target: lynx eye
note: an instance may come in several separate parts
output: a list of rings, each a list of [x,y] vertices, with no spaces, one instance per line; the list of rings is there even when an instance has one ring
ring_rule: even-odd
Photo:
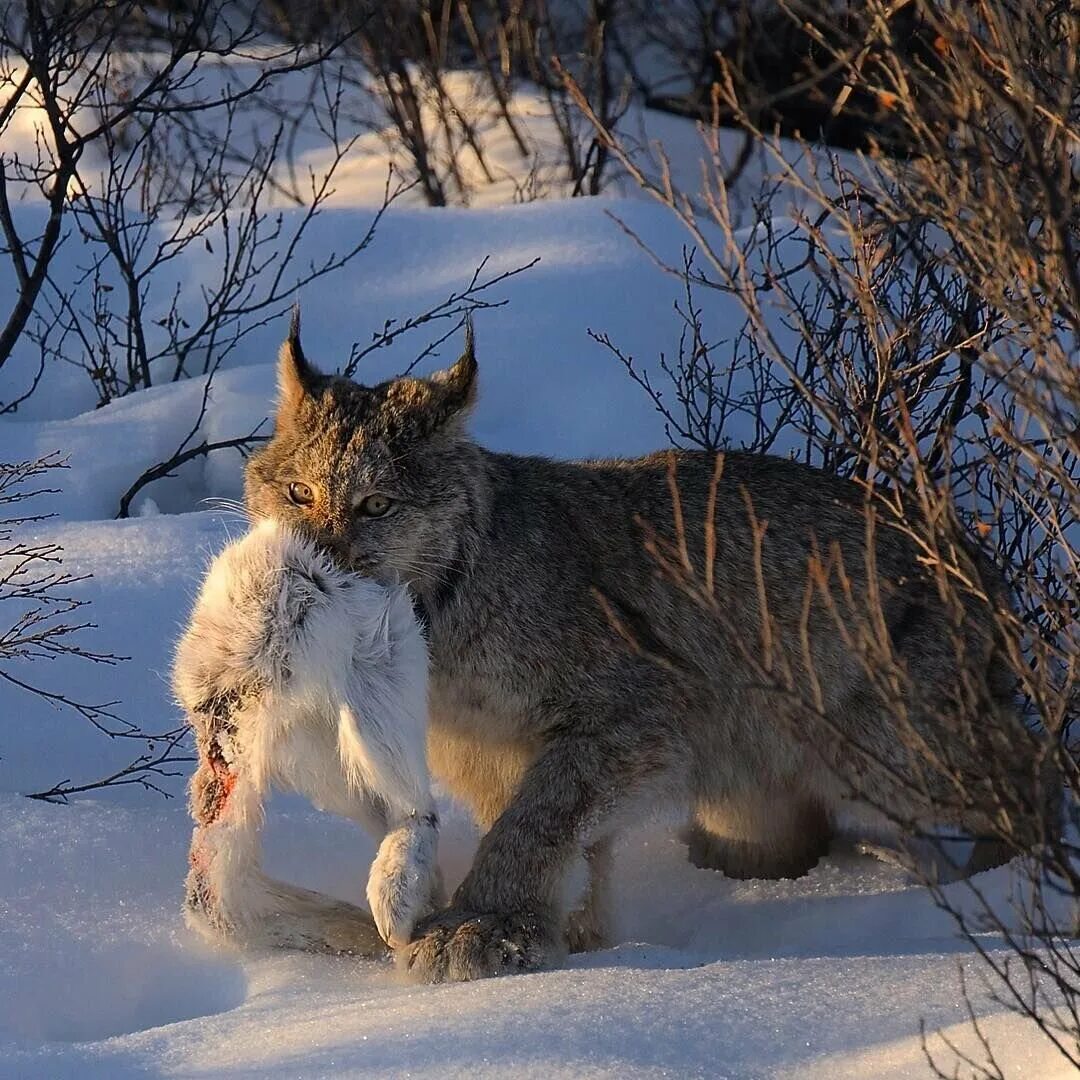
[[[362,516],[375,518],[385,516],[393,506],[393,500],[384,495],[376,493],[366,496],[357,506],[357,512]]]
[[[292,503],[298,506],[310,506],[314,501],[315,496],[312,488],[308,485],[302,482],[293,482],[288,485],[287,491],[288,497]]]

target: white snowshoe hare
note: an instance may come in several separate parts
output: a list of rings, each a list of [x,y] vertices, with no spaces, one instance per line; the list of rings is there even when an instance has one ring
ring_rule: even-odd
[[[173,689],[195,727],[199,763],[190,785],[190,810],[195,821],[186,894],[187,921],[205,934],[247,946],[296,948],[375,957],[409,941],[414,924],[440,901],[441,887],[436,857],[438,823],[430,790],[425,754],[428,651],[407,593],[339,570],[322,551],[274,522],[265,521],[223,551],[211,566],[176,654]],[[359,907],[269,878],[260,869],[262,806],[272,786],[301,793],[322,809],[353,819],[382,840],[366,886],[371,915]]]

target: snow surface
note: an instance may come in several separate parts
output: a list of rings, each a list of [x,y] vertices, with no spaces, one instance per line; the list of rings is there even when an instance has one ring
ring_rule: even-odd
[[[106,739],[83,720],[0,685],[0,1077],[293,1077],[416,1076],[897,1078],[928,1075],[918,1033],[920,1020],[974,1051],[956,970],[966,963],[976,1008],[1007,1075],[1047,1080],[1072,1074],[1054,1051],[987,994],[970,953],[926,895],[895,869],[855,855],[834,855],[800,882],[734,882],[690,866],[669,822],[653,822],[623,839],[618,854],[617,948],[570,959],[565,969],[467,985],[423,987],[407,984],[387,965],[295,955],[239,955],[199,944],[182,924],[180,904],[190,826],[182,800],[183,775],[162,781],[175,800],[129,787],[50,806],[20,796],[64,779],[90,780],[129,761],[132,746]],[[476,316],[482,391],[472,428],[491,448],[569,456],[633,454],[664,444],[662,422],[610,355],[587,337],[588,327],[607,332],[647,363],[677,343],[679,282],[663,274],[607,215],[612,209],[664,257],[677,261],[685,238],[665,212],[645,202],[572,201],[464,210],[393,209],[371,247],[345,271],[302,294],[305,349],[316,362],[332,370],[386,321],[422,311],[466,283],[483,258],[493,273],[542,260],[492,293],[507,304]],[[74,367],[49,369],[40,391],[15,417],[0,417],[0,461],[58,450],[70,458],[61,493],[34,506],[59,515],[27,533],[63,545],[67,571],[92,577],[74,587],[98,627],[86,641],[131,659],[110,669],[59,659],[24,673],[84,701],[120,700],[119,712],[146,730],[167,730],[179,719],[167,686],[171,651],[210,555],[245,525],[205,501],[241,496],[241,459],[231,450],[192,462],[137,497],[131,520],[113,521],[120,497],[140,471],[170,456],[195,423],[204,380],[154,387],[95,411],[85,374]],[[374,846],[354,827],[282,797],[272,807],[266,847],[269,872],[360,903]],[[271,409],[273,357],[285,327],[276,324],[251,334],[215,378],[199,438],[224,439],[248,433]],[[307,242],[313,251],[363,233],[369,220],[360,181],[314,225]],[[442,863],[451,887],[464,875],[477,840],[465,813],[443,800]],[[446,327],[415,331],[369,359],[360,376],[371,381],[399,371]],[[164,305],[177,281],[195,288],[214,260],[200,246],[177,261],[160,293]],[[734,308],[715,302],[708,315],[717,336],[736,326]],[[983,877],[981,887],[1005,897],[1010,875],[1004,869]],[[27,372],[0,373],[0,399]],[[76,274],[78,253],[69,251],[60,270]],[[453,341],[427,367],[453,359]]]
[[[208,111],[201,116],[200,131],[226,136],[233,162],[249,161],[263,153],[280,123],[287,150],[275,171],[268,206],[291,206],[311,196],[312,181],[333,173],[326,205],[338,208],[379,205],[384,197],[390,164],[402,175],[411,175],[411,162],[378,95],[370,93],[367,73],[345,59],[298,71],[281,71],[264,86],[268,56],[274,69],[287,68],[287,58],[277,49],[250,48],[240,55],[202,57],[196,76],[174,90],[179,100],[205,105],[242,92],[258,81],[263,89],[239,104],[226,130],[224,115]],[[522,80],[506,105],[522,144],[513,137],[496,102],[485,91],[486,79],[473,71],[446,71],[441,78],[450,102],[467,118],[484,153],[484,165],[458,135],[455,163],[466,190],[448,178],[445,195],[454,203],[481,208],[572,196],[574,181],[565,175],[563,135],[554,121],[543,90]],[[659,181],[665,170],[679,191],[697,193],[704,162],[729,172],[744,153],[743,135],[724,132],[715,151],[705,146],[696,123],[630,102],[617,127],[624,145],[647,176]],[[47,117],[31,89],[15,110],[4,132],[7,155],[34,162],[41,146],[52,146]],[[450,148],[441,123],[439,106],[418,81],[421,120],[432,160],[444,175]],[[168,54],[150,51],[131,54],[113,52],[108,59],[111,71],[142,83],[173,62]],[[737,216],[749,212],[765,173],[773,171],[775,155],[755,151],[744,164],[738,191],[732,191]],[[803,177],[819,162],[815,156],[805,156],[784,140],[784,159]],[[610,168],[604,183],[618,195],[635,192],[636,182]],[[593,130],[580,118],[573,123],[575,139],[585,157]],[[92,144],[79,175],[91,190],[95,189],[95,150]],[[96,127],[100,117],[88,108],[86,117],[72,116],[75,130]],[[426,205],[423,191],[416,186],[401,197],[406,205]],[[16,64],[5,85],[14,89],[25,69]]]
[[[801,882],[734,883],[690,866],[669,832],[658,827],[629,837],[619,851],[619,948],[571,959],[566,969],[466,985],[417,988],[378,964],[283,954],[244,956],[211,951],[186,933],[177,911],[189,824],[181,807],[147,802],[131,807],[101,798],[56,808],[5,795],[0,850],[0,1077],[567,1076],[902,1077],[927,1075],[915,1027],[918,1019],[968,1039],[955,973],[961,948],[921,891],[905,885],[894,872],[863,860],[833,858]],[[356,899],[361,896],[372,845],[351,827],[296,805],[276,808],[269,825],[271,871]],[[1008,1075],[1046,1080],[1069,1075],[1042,1044],[1009,1016],[994,1015],[986,1025]],[[448,869],[461,873],[473,845],[467,821],[451,812],[443,850]]]

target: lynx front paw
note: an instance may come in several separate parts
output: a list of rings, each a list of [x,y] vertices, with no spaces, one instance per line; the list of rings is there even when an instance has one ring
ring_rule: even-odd
[[[480,914],[451,910],[435,916],[421,927],[418,939],[399,953],[399,964],[417,981],[436,983],[451,981],[467,981],[500,975],[525,972],[549,966],[561,959],[564,949],[560,944],[549,919],[532,913],[501,915]]]

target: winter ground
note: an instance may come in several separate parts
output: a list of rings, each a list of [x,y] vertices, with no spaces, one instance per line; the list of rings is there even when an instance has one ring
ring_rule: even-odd
[[[191,939],[180,923],[177,904],[188,826],[181,806],[98,799],[52,808],[7,795],[3,798],[0,1075],[14,1077],[558,1076],[663,1076],[875,1078],[927,1075],[915,1028],[919,1018],[967,1039],[955,974],[960,948],[925,898],[879,866],[832,860],[798,883],[731,883],[689,866],[668,834],[656,828],[628,840],[620,853],[620,947],[572,960],[564,970],[467,985],[416,988],[378,964],[289,955],[237,956],[209,950]],[[362,895],[369,845],[344,825],[291,805],[275,813],[270,824],[270,863],[275,871],[353,897]],[[998,1013],[986,1025],[1007,1075],[1047,1079],[1067,1075],[1020,1024]],[[461,869],[471,847],[468,824],[452,817],[444,852],[452,869]]]
[[[90,780],[129,761],[131,746],[107,740],[82,720],[0,685],[0,1077],[647,1076],[898,1078],[928,1075],[918,1033],[920,1021],[975,1051],[956,969],[966,963],[975,1007],[1006,1075],[1049,1080],[1067,1073],[1049,1047],[990,998],[978,978],[979,965],[926,895],[897,871],[865,858],[836,855],[798,882],[732,882],[689,865],[667,822],[626,837],[618,853],[618,948],[571,960],[565,969],[476,984],[430,988],[408,985],[385,965],[293,955],[234,955],[193,941],[178,914],[189,829],[179,776],[164,781],[175,800],[129,787],[50,806],[21,797],[63,779]],[[643,396],[585,330],[604,330],[649,363],[678,340],[678,282],[664,275],[605,213],[613,209],[655,248],[676,261],[684,238],[663,211],[637,202],[574,201],[456,211],[395,208],[352,268],[302,294],[306,351],[329,370],[389,318],[419,312],[464,283],[485,256],[494,273],[542,260],[496,290],[507,305],[477,316],[482,394],[472,427],[492,448],[567,456],[637,453],[664,444],[663,426]],[[120,497],[140,471],[169,457],[194,423],[204,385],[198,379],[141,392],[97,411],[84,371],[50,368],[39,391],[15,418],[0,416],[0,461],[59,450],[70,459],[61,494],[34,507],[58,515],[27,534],[63,544],[67,571],[92,577],[75,588],[92,603],[93,647],[131,657],[112,669],[58,660],[31,670],[51,688],[88,701],[120,700],[120,713],[147,730],[167,730],[178,718],[167,689],[170,653],[208,557],[243,524],[208,507],[204,500],[240,496],[241,461],[231,450],[192,462],[136,499],[132,520],[113,521]],[[372,844],[353,828],[284,798],[273,806],[267,838],[270,872],[348,898],[362,898]],[[254,332],[215,379],[200,437],[223,439],[247,433],[271,408],[273,356],[284,326]],[[315,248],[363,232],[370,215],[359,195],[328,210],[308,239]],[[465,815],[447,804],[441,857],[451,886],[464,872],[476,841]],[[361,377],[374,380],[401,369],[428,341],[422,331],[375,355]],[[211,270],[213,255],[201,249],[177,261],[177,282],[191,289]],[[1004,897],[1010,884],[1005,870],[984,876],[979,886]],[[710,314],[719,333],[731,312],[716,304]],[[453,357],[451,344],[428,367]]]

